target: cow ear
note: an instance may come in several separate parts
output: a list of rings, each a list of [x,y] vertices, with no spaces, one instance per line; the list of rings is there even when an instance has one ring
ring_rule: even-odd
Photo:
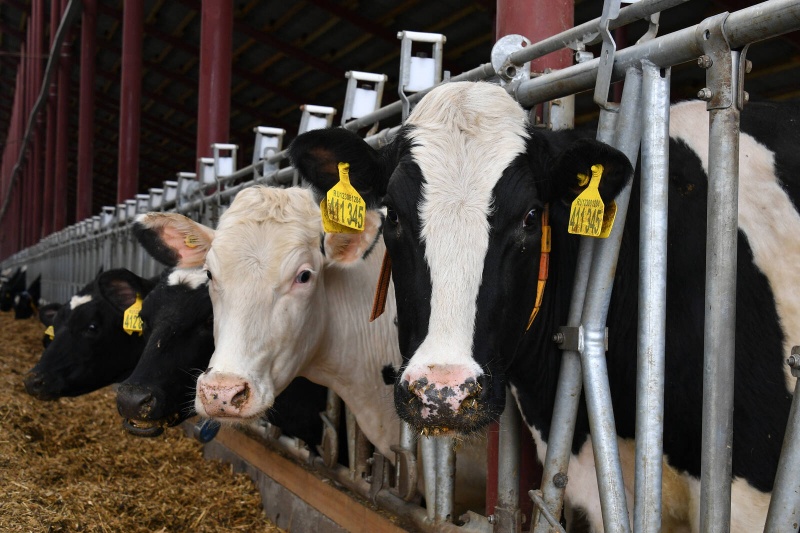
[[[114,269],[101,274],[97,279],[100,294],[120,311],[124,311],[136,302],[137,295],[144,299],[156,283],[140,277],[125,269]]]
[[[369,209],[378,207],[385,193],[389,175],[383,171],[380,154],[356,134],[342,128],[313,130],[299,136],[293,141],[288,150],[292,164],[311,186],[318,202],[339,181],[338,162],[349,163],[349,172],[350,182],[364,199]]]
[[[214,230],[196,222],[182,215],[174,213],[145,213],[137,216],[134,223],[134,234],[144,248],[154,259],[170,267],[189,268],[202,266],[215,234]]]
[[[344,266],[352,265],[367,257],[382,236],[382,230],[385,217],[382,209],[367,211],[365,219],[364,230],[358,233],[326,233],[323,238],[323,253],[328,263]]]
[[[552,189],[552,199],[561,199],[569,205],[589,184],[589,179],[592,175],[592,166],[602,165],[602,174],[599,184],[600,197],[605,201],[609,201],[617,196],[633,175],[633,169],[627,157],[620,151],[608,145],[592,139],[580,139],[569,146],[557,156],[549,173]]]
[[[52,303],[41,307],[39,310],[39,318],[42,324],[46,326],[52,326],[56,315],[62,306],[62,304],[58,303]]]

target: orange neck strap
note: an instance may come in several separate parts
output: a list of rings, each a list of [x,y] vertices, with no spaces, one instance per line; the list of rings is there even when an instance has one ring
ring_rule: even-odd
[[[544,291],[549,272],[549,256],[551,249],[551,228],[549,224],[549,206],[545,205],[542,215],[542,233],[541,248],[539,272],[537,284],[537,292],[534,306],[525,331],[529,330],[540,309],[542,304]]]

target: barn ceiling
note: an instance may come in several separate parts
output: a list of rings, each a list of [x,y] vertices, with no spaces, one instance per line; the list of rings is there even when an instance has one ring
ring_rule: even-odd
[[[443,67],[455,75],[489,61],[494,37],[495,0],[341,0],[235,0],[234,20],[230,141],[239,145],[240,166],[251,160],[254,127],[260,125],[286,128],[288,141],[293,138],[300,120],[300,104],[329,105],[341,110],[345,93],[345,71],[355,70],[388,74],[384,103],[395,101],[400,44],[395,34],[402,29],[446,34]],[[145,4],[139,184],[142,192],[174,177],[177,171],[193,171],[195,155],[201,2],[188,0],[146,0]],[[93,212],[115,203],[117,174],[119,91],[123,0],[98,0]],[[755,63],[745,85],[752,99],[786,100],[800,98],[800,32],[752,46],[748,56]],[[17,66],[31,10],[31,0],[1,0],[0,5],[0,145],[16,140],[6,138],[13,102]],[[669,33],[726,10],[735,11],[752,3],[739,0],[694,0],[662,14],[660,34]],[[71,94],[68,223],[74,222],[79,64],[74,59],[71,75]],[[703,85],[704,72],[692,64],[673,68],[672,99],[692,98]],[[602,2],[576,1],[576,24],[601,16]],[[590,97],[579,97],[577,122],[586,122],[597,116]],[[80,55],[80,22],[73,28],[70,50],[73,59]],[[624,38],[632,44],[646,30],[644,23],[631,26]]]

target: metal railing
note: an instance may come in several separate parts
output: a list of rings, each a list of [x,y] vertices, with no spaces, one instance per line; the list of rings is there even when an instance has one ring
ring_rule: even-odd
[[[596,138],[620,149],[635,165],[642,141],[642,197],[647,206],[641,225],[660,237],[641,242],[639,351],[656,355],[638,362],[636,480],[637,494],[632,521],[627,512],[605,361],[605,322],[612,289],[600,281],[613,278],[630,189],[619,196],[617,220],[609,240],[582,239],[567,327],[581,342],[563,344],[563,358],[542,487],[532,495],[536,504],[532,524],[537,532],[557,530],[563,503],[564,484],[557,474],[566,474],[581,389],[585,389],[606,531],[652,532],[660,529],[662,430],[661,419],[651,414],[663,411],[666,206],[667,132],[669,121],[669,67],[705,56],[711,57],[708,75],[711,150],[709,172],[709,206],[706,298],[721,307],[735,305],[737,197],[738,115],[745,98],[741,84],[744,67],[743,46],[800,28],[800,4],[795,0],[771,0],[739,11],[711,17],[699,24],[616,51],[605,82],[626,79],[621,106],[604,105]],[[42,296],[49,301],[65,301],[102,268],[126,267],[146,277],[156,274],[161,267],[141,250],[130,232],[133,215],[151,210],[176,211],[213,226],[238,191],[257,184],[284,187],[297,184],[297,173],[290,167],[280,168],[288,156],[278,146],[247,167],[206,179],[185,173],[154,190],[51,235],[2,262],[2,268],[27,265],[30,276],[42,275]],[[408,502],[408,465],[413,465],[414,436],[406,429],[396,448],[398,466],[391,477],[388,462],[374,456],[369,477],[356,475],[367,470],[364,461],[353,461],[359,432],[348,430],[352,461],[363,466],[346,469],[319,458],[314,465],[355,492],[408,517],[421,528],[440,531],[518,531],[522,526],[512,474],[518,467],[518,413],[511,402],[501,420],[506,439],[501,442],[499,495],[495,517],[482,517],[471,512],[469,524],[458,527],[446,521],[452,505],[452,446],[445,441],[425,442],[422,453],[431,506],[427,511]],[[733,359],[714,354],[733,354],[734,323],[724,312],[713,312],[706,317],[701,512],[702,531],[726,531],[730,520],[730,460]],[[512,75],[523,63],[567,46],[581,52],[587,44],[598,42],[601,23],[612,29],[682,3],[687,0],[645,0],[620,10],[613,20],[599,18],[508,55],[499,70],[488,63],[449,79],[455,81],[495,79],[526,107],[594,88],[602,61],[585,58],[574,66],[519,82]],[[782,532],[798,507],[796,481],[789,473],[789,458],[782,459],[766,530]],[[351,130],[370,127],[421,100],[430,87],[343,124]],[[797,450],[798,410],[793,406],[784,454]],[[372,134],[366,141],[375,146],[390,142],[398,127]],[[389,478],[397,478],[392,490],[386,490]],[[642,112],[653,119],[642,125]]]

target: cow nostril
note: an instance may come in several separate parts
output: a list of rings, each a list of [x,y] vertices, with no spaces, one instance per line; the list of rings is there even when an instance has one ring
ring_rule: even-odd
[[[231,399],[231,405],[239,409],[246,403],[249,398],[250,390],[248,385],[244,383],[243,389],[235,394]]]
[[[407,381],[404,382],[404,386],[406,386],[411,393],[416,394],[421,394],[429,383],[427,378],[423,376],[410,383]]]

